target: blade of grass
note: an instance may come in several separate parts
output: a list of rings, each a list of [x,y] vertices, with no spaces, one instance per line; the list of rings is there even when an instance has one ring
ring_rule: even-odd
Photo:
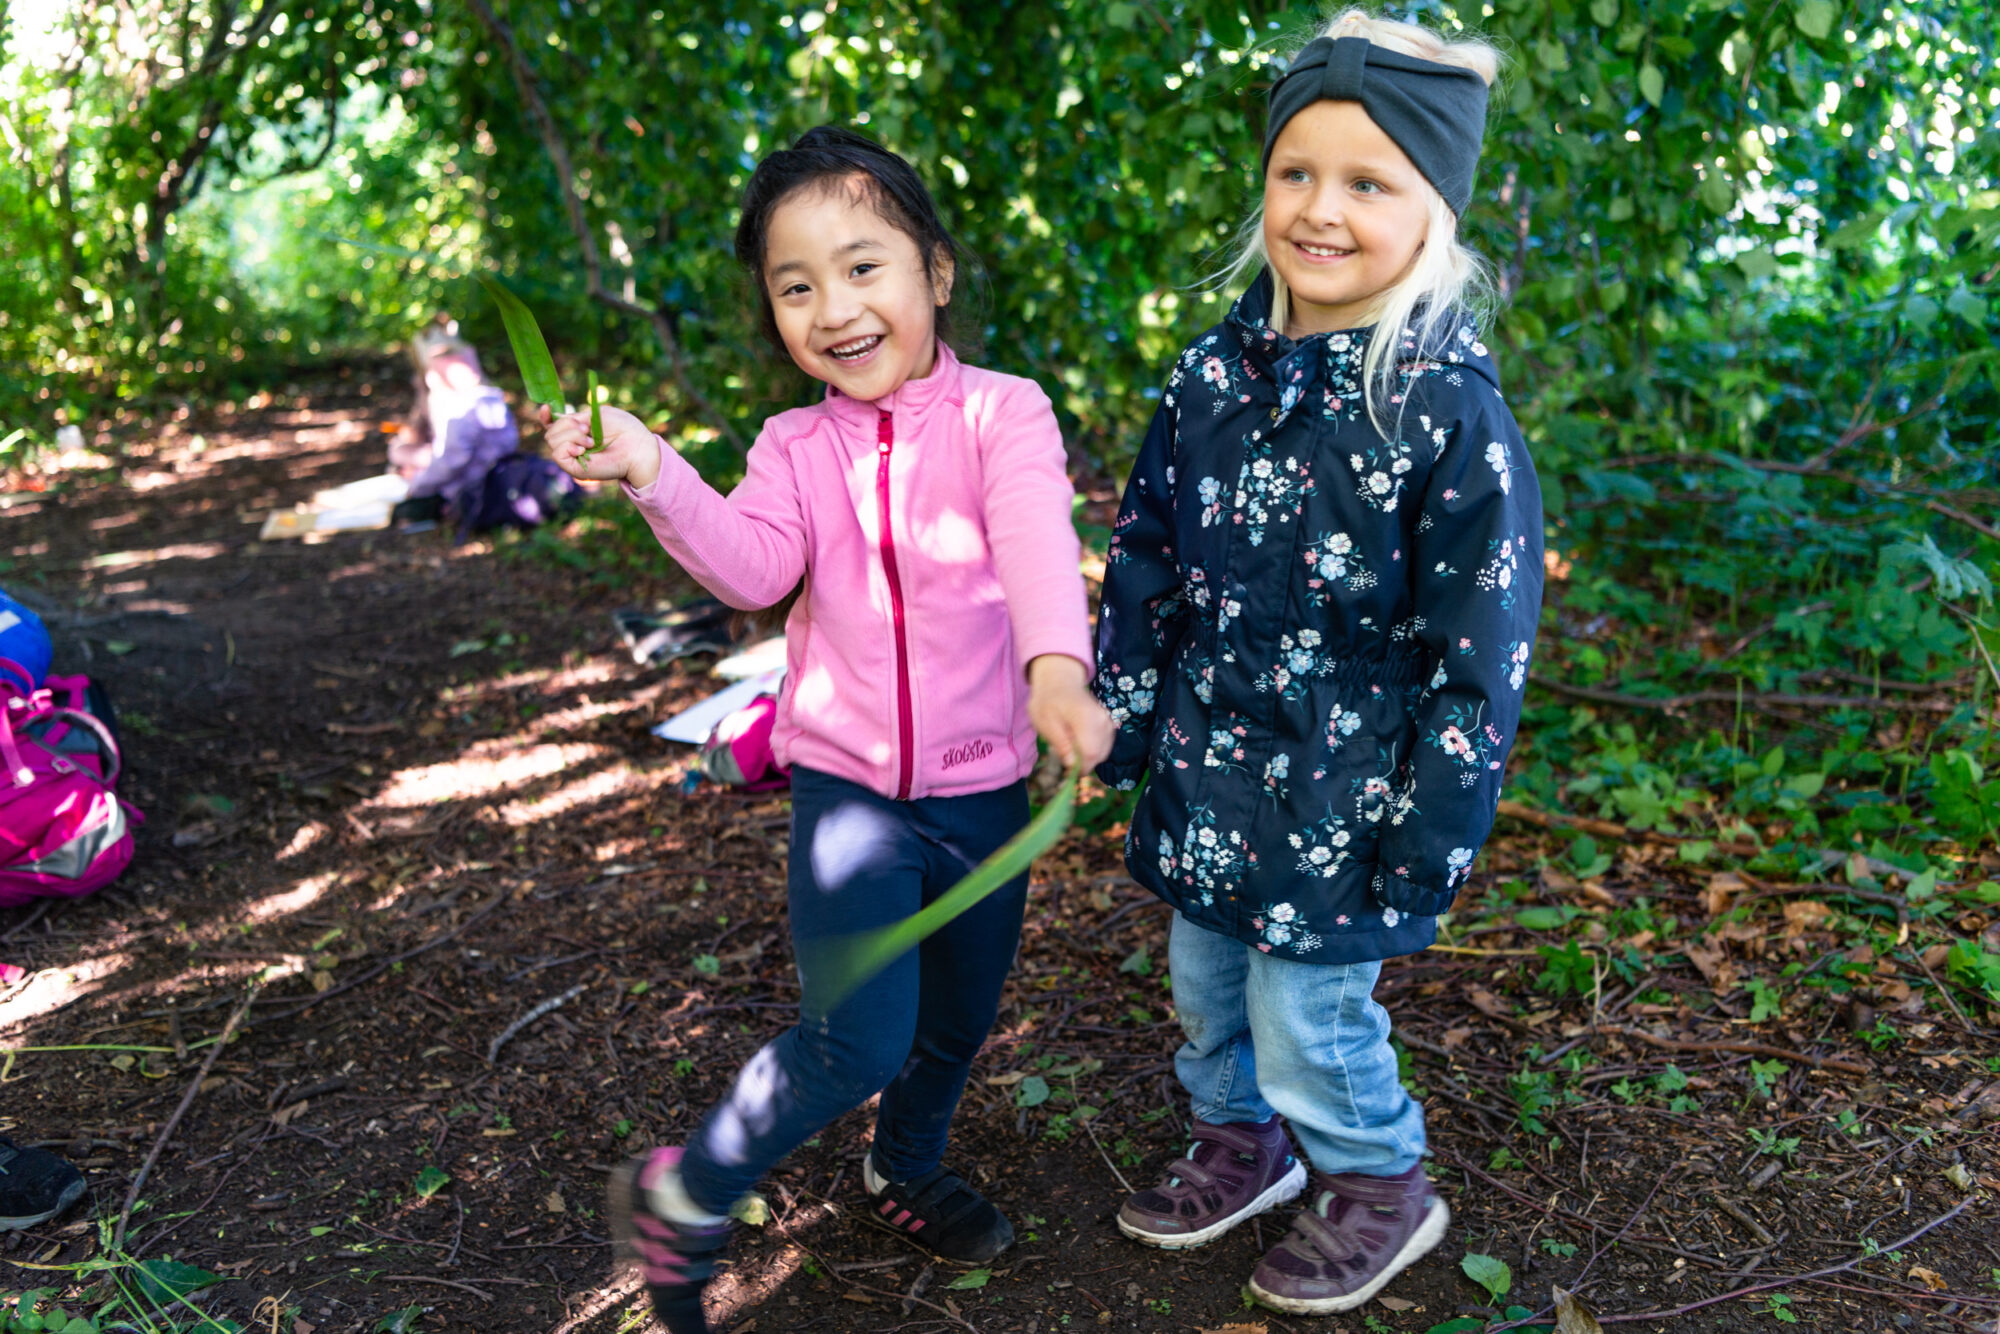
[[[1021,831],[950,889],[911,917],[876,930],[799,945],[808,971],[825,979],[812,996],[813,1019],[824,1018],[884,968],[939,929],[1026,870],[1036,858],[1051,848],[1071,822],[1080,770],[1070,769],[1052,798]]]
[[[560,384],[549,350],[537,323],[528,307],[497,281],[478,274],[478,280],[498,308],[528,396],[532,401],[559,408],[563,400]]]
[[[594,371],[587,371],[587,393],[590,411],[590,421],[591,453],[603,448],[603,435],[597,376]]]

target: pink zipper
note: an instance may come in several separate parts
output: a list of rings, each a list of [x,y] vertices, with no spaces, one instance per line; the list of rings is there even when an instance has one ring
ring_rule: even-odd
[[[877,483],[879,542],[889,588],[896,641],[899,737],[900,745],[898,800],[907,800],[911,793],[913,764],[913,710],[909,671],[905,612],[892,534],[890,498],[890,462],[894,439],[892,413],[883,409],[878,416],[878,470]]]

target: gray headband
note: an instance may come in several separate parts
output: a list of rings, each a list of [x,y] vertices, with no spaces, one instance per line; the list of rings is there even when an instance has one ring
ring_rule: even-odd
[[[1482,140],[1488,92],[1485,80],[1472,69],[1426,61],[1357,37],[1319,38],[1309,42],[1269,92],[1269,122],[1262,160],[1267,169],[1275,143],[1284,126],[1302,110],[1320,100],[1357,101],[1436,189],[1455,214],[1462,217],[1470,200]]]

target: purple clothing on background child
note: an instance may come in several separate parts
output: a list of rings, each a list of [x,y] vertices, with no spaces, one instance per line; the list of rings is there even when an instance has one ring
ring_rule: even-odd
[[[518,428],[499,388],[491,385],[480,385],[464,395],[433,389],[429,402],[433,439],[432,457],[422,473],[411,482],[410,498],[440,496],[456,513],[477,507],[480,489],[490,471],[502,459],[518,451]]]

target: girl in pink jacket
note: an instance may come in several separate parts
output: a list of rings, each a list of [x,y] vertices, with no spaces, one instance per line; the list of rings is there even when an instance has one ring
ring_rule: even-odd
[[[864,931],[913,915],[1023,827],[1038,732],[1065,762],[1095,765],[1108,753],[1114,726],[1087,689],[1093,654],[1061,436],[1048,399],[1034,382],[961,364],[942,340],[959,255],[920,179],[903,159],[851,131],[823,126],[761,162],[747,187],[735,246],[758,291],[767,334],[828,390],[822,403],[770,418],[748,456],[745,480],[725,498],[630,414],[603,411],[604,448],[592,455],[582,414],[556,419],[548,434],[553,457],[577,478],[620,479],[668,551],[708,589],[736,608],[768,608],[804,585],[787,621],[788,667],[772,739],[778,760],[792,767],[793,807],[787,900],[795,943]],[[660,1148],[627,1164],[613,1180],[611,1214],[670,1334],[703,1334],[702,1290],[727,1239],[729,1207],[770,1168],[834,1118],[882,1094],[863,1184],[879,1218],[949,1260],[984,1263],[1013,1242],[1009,1221],[962,1177],[940,1165],[950,1122],[1017,947],[1026,875],[939,931],[817,1022],[795,1026],[752,1058],[685,1148]],[[805,1013],[823,980],[800,968]]]

